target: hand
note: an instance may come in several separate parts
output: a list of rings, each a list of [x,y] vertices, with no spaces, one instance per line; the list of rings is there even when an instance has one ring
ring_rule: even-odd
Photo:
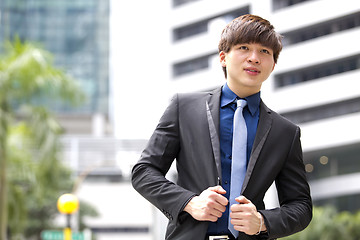
[[[189,203],[185,206],[184,211],[188,212],[193,218],[199,221],[207,221],[216,222],[222,215],[222,213],[226,210],[226,206],[229,200],[220,194],[224,194],[227,192],[220,186],[216,186],[214,187],[210,187],[202,192],[199,196],[196,196],[191,199]]]
[[[231,211],[230,215],[231,219],[231,223],[234,225],[234,229],[245,233],[249,235],[253,235],[258,233],[260,229],[260,231],[266,231],[266,226],[265,226],[263,217],[257,210],[255,205],[249,200],[245,196],[241,196],[235,199],[240,204],[234,204],[230,207]],[[261,229],[259,228],[261,224]]]

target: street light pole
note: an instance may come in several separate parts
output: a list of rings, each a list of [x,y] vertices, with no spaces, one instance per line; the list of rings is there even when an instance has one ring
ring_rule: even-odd
[[[72,240],[71,221],[71,214],[77,211],[79,207],[79,202],[76,196],[72,194],[63,194],[63,195],[59,197],[57,204],[58,209],[60,213],[66,214],[66,226],[64,229],[64,240]]]
[[[72,236],[71,221],[71,214],[66,214],[66,221],[67,223],[65,228],[64,229],[64,240],[72,240]]]

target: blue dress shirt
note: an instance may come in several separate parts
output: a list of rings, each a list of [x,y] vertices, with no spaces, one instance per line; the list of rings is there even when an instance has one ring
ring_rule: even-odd
[[[229,199],[230,191],[231,169],[232,146],[233,124],[233,118],[236,107],[236,100],[240,98],[225,84],[222,89],[220,115],[220,148],[222,172],[222,180],[221,184],[226,192],[225,197]],[[259,118],[260,92],[256,93],[256,94],[246,97],[247,105],[244,109],[243,113],[247,127],[247,163],[249,160],[257,129]],[[231,234],[228,228],[228,224],[229,206],[227,206],[226,210],[218,221],[214,223],[210,222],[208,230],[208,234]]]

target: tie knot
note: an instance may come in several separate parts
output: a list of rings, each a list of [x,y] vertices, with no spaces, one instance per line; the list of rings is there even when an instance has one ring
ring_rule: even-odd
[[[236,101],[237,105],[237,108],[241,107],[242,109],[247,105],[247,101],[243,99],[240,99]]]

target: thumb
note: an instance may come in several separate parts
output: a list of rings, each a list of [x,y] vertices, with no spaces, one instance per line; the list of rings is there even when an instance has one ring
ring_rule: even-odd
[[[235,199],[238,203],[243,204],[248,204],[252,202],[244,196],[242,195],[240,196]]]
[[[210,187],[209,190],[210,190],[217,193],[222,194],[226,194],[226,192],[222,187],[218,185],[219,186]]]

